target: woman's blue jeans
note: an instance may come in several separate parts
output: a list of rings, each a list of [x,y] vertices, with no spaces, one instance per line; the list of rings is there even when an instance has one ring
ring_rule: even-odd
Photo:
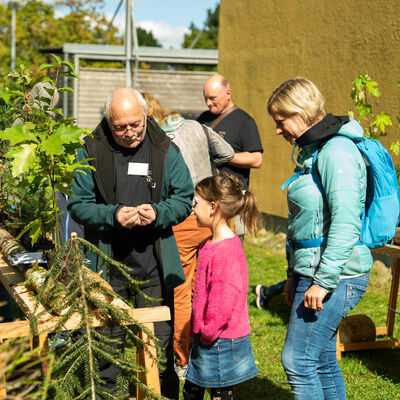
[[[286,338],[282,354],[282,363],[292,390],[295,400],[346,400],[346,392],[344,380],[336,356],[337,329],[341,321],[351,309],[355,307],[362,297],[367,287],[369,276],[369,272],[359,277],[340,280],[337,288],[326,296],[323,302],[324,309],[318,313],[304,306],[304,294],[309,289],[313,282],[312,278],[294,274],[292,278],[292,309]]]

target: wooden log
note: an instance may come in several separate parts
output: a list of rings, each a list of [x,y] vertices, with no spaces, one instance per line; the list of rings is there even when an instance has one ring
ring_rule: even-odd
[[[49,314],[44,306],[40,304],[30,291],[22,283],[24,280],[23,276],[14,268],[7,263],[3,255],[0,255],[0,279],[28,319],[40,315],[38,322],[38,332],[52,332],[57,323],[60,318]],[[129,316],[140,323],[164,321],[171,319],[169,307],[157,307],[137,309],[132,309],[123,301],[115,297],[110,304],[117,306],[128,311]],[[76,313],[72,315],[64,326],[64,330],[72,330],[77,329],[81,320],[80,315]],[[29,322],[21,330],[17,336],[3,336],[6,337],[16,337],[29,336]],[[93,327],[103,326],[105,321],[97,316],[93,316]],[[2,323],[0,326],[7,327],[7,323]],[[9,329],[6,335],[10,335]],[[0,338],[2,332],[0,328]]]
[[[374,323],[368,316],[361,314],[348,316],[343,319],[339,327],[339,331],[340,343],[344,344],[356,342],[370,342],[375,341],[376,337],[376,329]]]
[[[63,309],[62,303],[67,295],[64,285],[58,281],[52,280],[48,282],[46,287],[44,290],[44,286],[46,279],[46,275],[48,272],[45,268],[38,266],[33,266],[27,270],[25,274],[26,282],[37,294],[41,294],[41,299],[44,304],[50,307],[55,314],[60,315],[67,311]]]
[[[0,251],[7,257],[15,254],[22,253],[28,253],[28,251],[6,230],[0,228]],[[20,272],[23,273],[31,266],[29,265],[18,265],[17,267]]]
[[[0,248],[2,253],[6,256],[7,256],[19,253],[27,253],[28,251],[6,230],[0,228]]]

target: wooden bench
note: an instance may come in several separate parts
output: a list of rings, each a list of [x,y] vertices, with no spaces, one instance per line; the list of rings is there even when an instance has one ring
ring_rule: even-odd
[[[389,296],[387,320],[386,326],[382,327],[376,327],[376,336],[384,336],[388,338],[393,336],[397,304],[397,300],[399,293],[400,263],[400,245],[387,245],[383,247],[375,249],[372,251],[382,254],[394,257],[394,265],[392,271],[391,287]],[[400,347],[400,339],[392,339],[345,343],[340,343],[340,327],[337,342],[337,357],[339,361],[341,358],[341,353],[345,351],[352,351],[376,349],[391,348]]]
[[[40,315],[37,326],[39,332],[47,332],[39,335],[39,345],[44,352],[48,349],[47,333],[51,333],[53,328],[56,326],[59,317],[49,314],[44,306],[38,303],[34,297],[23,283],[25,280],[21,273],[14,267],[10,265],[4,256],[0,253],[0,280],[28,319],[24,320],[5,323],[0,323],[0,344],[5,339],[24,337],[31,336],[29,318],[35,315]],[[138,364],[144,367],[147,372],[140,374],[139,379],[143,383],[156,394],[161,395],[160,387],[158,367],[154,360],[156,356],[156,348],[153,339],[142,330],[140,330],[139,335],[147,345],[147,351],[142,347],[137,348],[137,360]],[[154,334],[154,322],[171,320],[170,309],[164,306],[148,308],[131,308],[123,301],[115,298],[111,304],[128,310],[129,315],[148,329]],[[79,314],[75,314],[65,323],[65,331],[74,330],[79,326],[80,320]],[[6,389],[4,385],[0,387],[0,400],[6,399]],[[98,318],[93,318],[92,327],[99,327],[104,325]],[[140,400],[145,398],[145,394],[137,389],[136,399]],[[0,353],[0,366],[2,359]]]

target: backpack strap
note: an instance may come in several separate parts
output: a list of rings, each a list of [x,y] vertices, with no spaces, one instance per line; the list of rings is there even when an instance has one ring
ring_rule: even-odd
[[[292,176],[285,182],[281,185],[281,189],[283,190],[292,182],[302,175],[311,173],[311,168],[298,170],[300,169],[296,168],[295,171],[296,173]]]
[[[327,237],[319,237],[321,238],[310,239],[298,241],[293,241],[289,239],[288,242],[291,247],[299,249],[300,248],[309,248],[325,246],[327,245]]]

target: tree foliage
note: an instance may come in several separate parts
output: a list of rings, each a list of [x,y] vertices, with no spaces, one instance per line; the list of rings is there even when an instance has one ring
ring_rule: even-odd
[[[214,49],[218,49],[218,41],[219,19],[219,11],[220,7],[218,3],[214,10],[210,9],[207,10],[207,17],[204,23],[204,28],[199,28],[192,22],[189,28],[191,33],[184,35],[184,40],[181,47],[185,48]]]
[[[63,285],[66,295],[53,302],[50,311],[56,306],[65,311],[52,331],[56,332],[49,350],[50,356],[55,359],[51,372],[51,378],[44,382],[36,394],[44,399],[61,400],[85,399],[90,400],[99,398],[106,399],[122,400],[128,397],[126,388],[128,384],[137,385],[150,398],[157,400],[162,399],[138,380],[138,373],[144,372],[144,368],[127,359],[121,350],[122,340],[109,338],[105,331],[92,327],[94,319],[100,320],[104,325],[121,327],[130,341],[138,346],[147,347],[137,332],[137,328],[144,330],[152,339],[157,340],[151,331],[131,317],[127,310],[111,303],[114,298],[118,297],[99,275],[88,270],[84,265],[84,252],[89,249],[97,254],[103,268],[117,271],[125,277],[128,286],[135,292],[139,293],[150,302],[154,300],[145,295],[140,288],[141,282],[133,279],[130,274],[130,268],[108,257],[93,245],[83,239],[75,237],[59,247],[55,253],[48,271],[44,270],[40,279],[43,283],[38,298],[43,298],[45,293],[56,284]],[[99,363],[102,359],[116,366],[122,372],[118,384],[118,394],[105,391],[105,382],[100,378]],[[69,334],[69,346],[60,350],[56,349],[55,344],[63,331],[66,323],[79,314],[79,324]],[[31,320],[32,330],[35,331],[37,322],[40,318],[40,314]],[[128,300],[123,299],[130,307],[135,305]]]
[[[364,75],[360,75],[352,82],[351,97],[354,102],[356,108],[358,120],[363,127],[367,135],[372,138],[376,139],[387,134],[386,127],[393,125],[390,116],[384,111],[378,114],[374,114],[372,99],[382,96],[378,87],[378,83],[372,79],[368,74]],[[351,118],[355,117],[354,112],[350,111],[349,113]]]
[[[40,48],[59,46],[66,42],[79,43],[102,43],[103,37],[108,27],[108,22],[101,12],[106,0],[59,0],[56,5],[64,6],[70,11],[66,15],[57,17],[55,13],[55,3],[46,3],[41,0],[23,0],[16,12],[16,65],[23,64],[31,67],[35,70],[46,61],[46,55],[40,52]],[[11,60],[10,52],[11,44],[11,9],[0,3],[0,76],[6,76]],[[118,36],[117,28],[112,25],[105,39],[105,44],[122,44],[122,38]]]
[[[23,64],[32,68],[33,72],[37,72],[38,66],[46,62],[46,55],[39,50],[43,48],[61,46],[67,42],[72,43],[95,44],[108,44],[119,45],[123,43],[123,37],[119,34],[118,29],[114,24],[110,26],[104,12],[105,0],[59,0],[50,3],[43,0],[21,0],[21,5],[16,12],[16,65]],[[4,4],[0,4],[0,77],[6,77],[11,61],[11,9]],[[139,27],[137,31],[139,46],[146,46],[161,47],[161,45],[151,32]],[[64,8],[65,14],[61,16],[56,16],[55,6]]]
[[[56,108],[54,97],[59,77],[67,76],[76,77],[73,65],[54,55],[52,64],[44,64],[39,67],[39,71],[50,70],[54,71],[55,79],[44,76],[42,82],[47,82],[50,88],[46,88],[47,96],[39,93],[34,98],[29,88],[32,78],[29,70],[21,65],[19,69],[8,74],[13,90],[7,86],[0,90],[0,108],[2,131],[0,131],[0,155],[2,159],[0,175],[0,215],[1,219],[14,224],[16,228],[23,228],[19,236],[28,231],[32,245],[40,239],[45,237],[47,232],[56,232],[56,240],[58,244],[58,220],[57,193],[70,194],[69,189],[76,169],[83,170],[86,166],[75,162],[76,152],[83,144],[82,135],[87,134],[88,130],[77,127],[72,118],[63,118],[62,111]],[[73,90],[68,87],[58,89],[59,92]],[[59,119],[53,119],[57,114]]]
[[[159,42],[154,36],[152,32],[153,31],[148,31],[140,27],[137,27],[137,31],[138,43],[139,46],[150,47],[162,47],[162,46]]]

